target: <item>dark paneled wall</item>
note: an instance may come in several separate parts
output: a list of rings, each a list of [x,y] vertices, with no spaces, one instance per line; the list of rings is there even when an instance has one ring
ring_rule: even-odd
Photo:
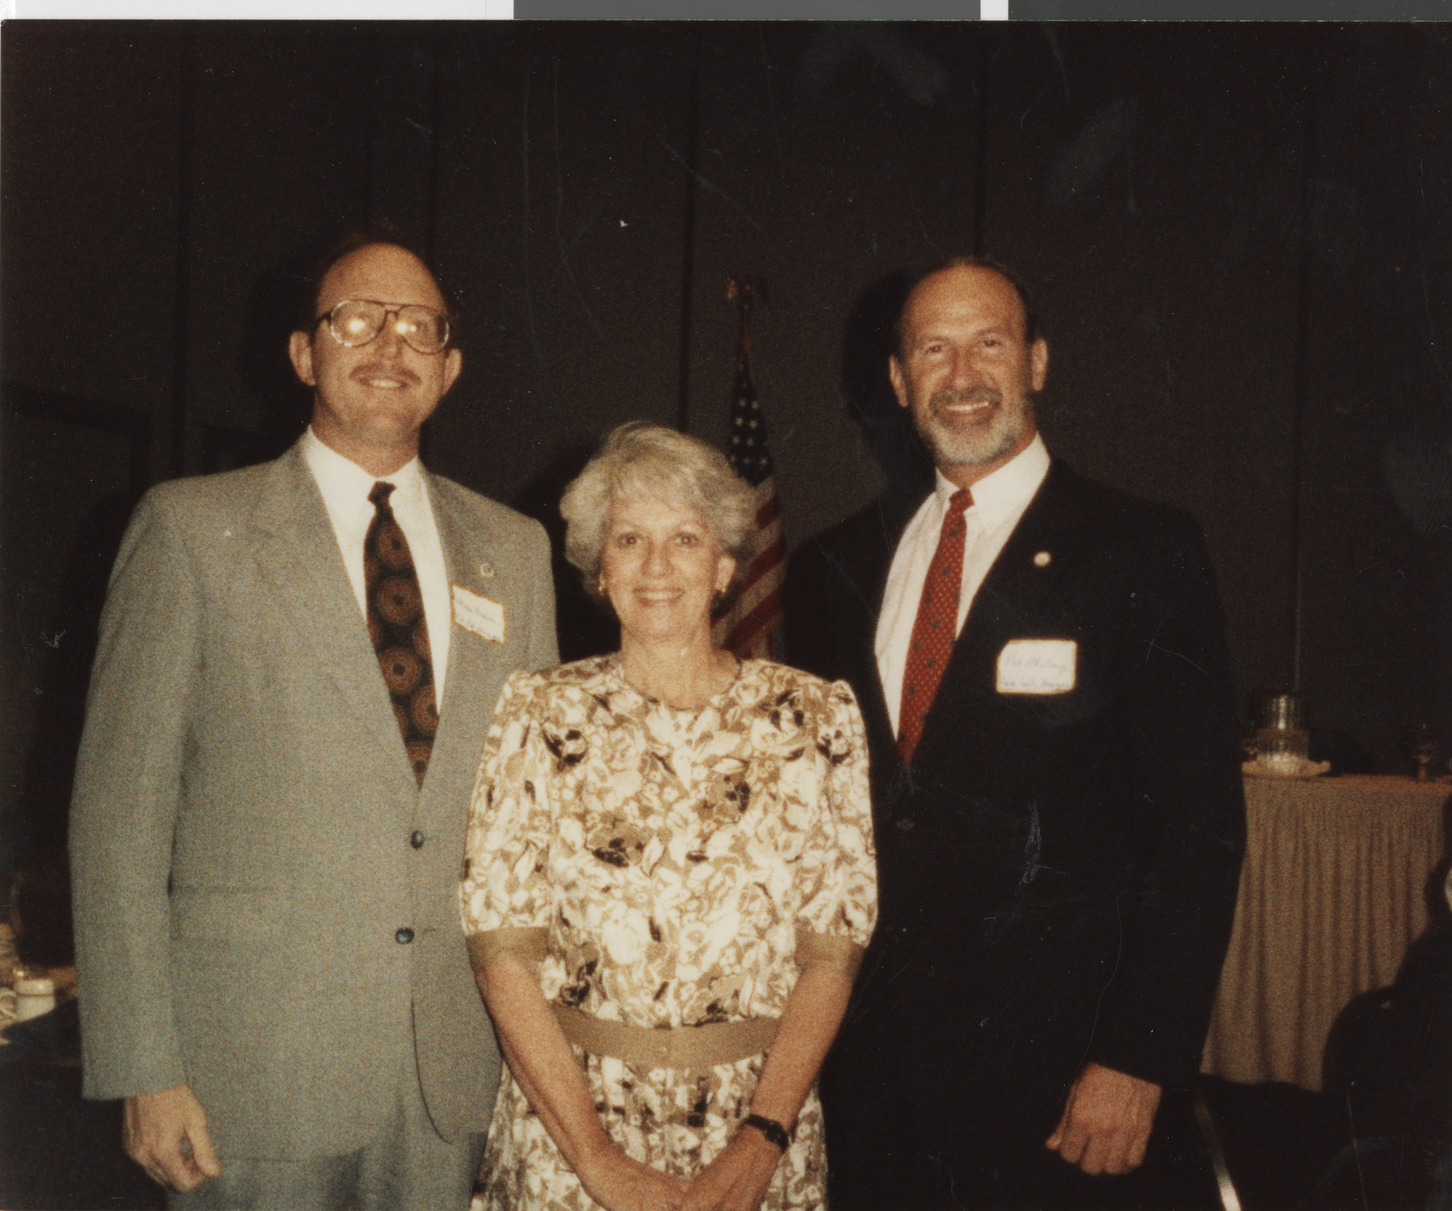
[[[305,407],[284,362],[286,276],[302,247],[336,225],[388,215],[431,249],[465,305],[465,377],[432,426],[426,455],[436,468],[496,496],[545,513],[567,473],[605,427],[638,415],[723,438],[736,326],[725,278],[762,273],[771,297],[755,318],[758,384],[767,407],[788,536],[795,543],[864,504],[885,480],[870,450],[896,441],[883,418],[871,315],[899,267],[957,251],[987,251],[1018,267],[1039,295],[1052,354],[1045,424],[1053,448],[1089,473],[1192,510],[1204,523],[1219,568],[1241,687],[1300,679],[1322,724],[1352,733],[1392,767],[1401,723],[1431,718],[1452,733],[1449,398],[1452,328],[1452,166],[1448,29],[1436,26],[800,24],[20,24],[5,26],[0,104],[3,205],[3,687],[0,704],[10,862],[57,846],[98,590],[125,509],[147,480],[236,464],[277,448],[298,431]]]

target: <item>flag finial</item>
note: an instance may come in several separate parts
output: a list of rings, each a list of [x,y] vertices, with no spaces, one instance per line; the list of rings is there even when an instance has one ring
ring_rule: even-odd
[[[757,302],[770,303],[764,278],[758,275],[727,278],[726,301],[738,303],[740,319],[739,348],[743,354],[749,354],[751,341],[750,332],[750,312]]]

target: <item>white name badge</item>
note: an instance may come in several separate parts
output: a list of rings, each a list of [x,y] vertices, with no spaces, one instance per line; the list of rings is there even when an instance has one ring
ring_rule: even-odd
[[[996,687],[999,693],[1040,695],[1064,693],[1074,689],[1076,682],[1077,644],[1075,640],[1055,639],[1023,639],[1009,641],[1001,651],[997,664]]]
[[[487,640],[503,645],[505,641],[505,608],[503,604],[454,584],[452,588],[452,611],[454,624]]]

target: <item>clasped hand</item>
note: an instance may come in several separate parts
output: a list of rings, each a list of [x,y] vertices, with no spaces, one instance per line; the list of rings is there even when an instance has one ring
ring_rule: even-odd
[[[591,1197],[608,1211],[755,1211],[760,1205],[782,1156],[778,1149],[755,1130],[742,1130],[691,1183],[633,1160],[614,1148],[601,1155],[591,1167],[588,1177],[582,1171],[581,1179]]]

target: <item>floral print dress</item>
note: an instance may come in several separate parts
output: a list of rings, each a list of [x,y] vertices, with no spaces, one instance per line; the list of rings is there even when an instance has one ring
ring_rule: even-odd
[[[772,662],[747,660],[730,686],[697,711],[676,710],[640,694],[624,680],[618,655],[593,658],[535,674],[515,673],[506,683],[488,739],[471,809],[461,906],[465,932],[536,930],[546,945],[539,975],[545,999],[611,1021],[642,1027],[675,1027],[781,1016],[798,974],[798,947],[852,958],[867,944],[876,920],[876,878],[862,721],[851,689]],[[748,1111],[763,1059],[758,1056],[704,1070],[644,1069],[574,1047],[610,1138],[633,1158],[689,1180],[725,1147]],[[594,1205],[506,1069],[490,1130],[479,1207],[584,1210]],[[825,1158],[820,1104],[813,1090],[762,1206],[812,1209],[825,1204]]]

